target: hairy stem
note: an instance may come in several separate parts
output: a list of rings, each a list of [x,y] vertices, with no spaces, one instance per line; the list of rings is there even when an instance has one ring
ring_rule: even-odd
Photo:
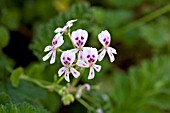
[[[93,109],[87,102],[80,98],[77,98],[76,100],[89,110],[93,110]]]
[[[152,12],[152,13],[145,16],[127,25],[121,28],[114,31],[115,34],[120,35],[130,31],[146,23],[147,22],[148,22],[166,13],[170,11],[170,4],[167,5],[163,7],[164,8],[159,9],[154,12]]]

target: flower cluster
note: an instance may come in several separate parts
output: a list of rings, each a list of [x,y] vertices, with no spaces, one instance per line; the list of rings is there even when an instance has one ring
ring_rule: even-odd
[[[44,61],[45,61],[51,57],[50,64],[52,64],[55,62],[56,56],[56,52],[62,52],[60,59],[63,65],[64,66],[59,69],[58,74],[59,77],[64,74],[64,77],[67,82],[70,82],[69,75],[70,71],[75,78],[78,78],[80,76],[80,72],[75,69],[74,66],[76,66],[84,68],[90,68],[88,79],[93,79],[95,75],[95,71],[99,72],[101,70],[101,66],[96,64],[97,61],[102,61],[107,51],[107,53],[110,59],[110,62],[113,62],[115,59],[114,54],[117,54],[116,50],[114,48],[110,47],[111,37],[108,31],[106,30],[98,34],[98,37],[99,41],[103,46],[100,53],[99,52],[96,48],[88,47],[84,47],[86,42],[88,38],[88,32],[85,30],[79,29],[75,31],[72,32],[70,36],[70,29],[72,25],[73,27],[73,23],[77,21],[77,19],[75,20],[69,20],[63,28],[58,28],[54,31],[56,34],[53,39],[52,41],[52,45],[49,45],[45,47],[44,52],[48,52],[49,50],[49,53],[42,58],[43,60]],[[64,43],[63,37],[63,33],[64,34],[68,35],[71,40],[74,47],[74,48],[69,50],[63,51],[58,48]]]

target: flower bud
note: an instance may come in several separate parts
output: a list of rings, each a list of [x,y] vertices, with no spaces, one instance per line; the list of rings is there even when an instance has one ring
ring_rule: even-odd
[[[58,92],[59,94],[60,95],[64,95],[66,92],[66,87],[61,88]]]
[[[64,105],[68,105],[73,102],[74,102],[74,96],[71,94],[67,94],[62,97],[62,101]]]
[[[84,90],[85,90],[89,91],[90,89],[90,85],[89,84],[85,84],[79,88],[75,96],[76,98],[80,98]]]

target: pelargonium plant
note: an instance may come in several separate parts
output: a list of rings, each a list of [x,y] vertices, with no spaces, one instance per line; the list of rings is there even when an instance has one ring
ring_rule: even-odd
[[[56,33],[52,41],[52,44],[45,47],[44,52],[49,52],[41,59],[44,61],[48,60],[51,56],[50,64],[51,64],[55,63],[56,57],[57,52],[61,52],[60,60],[63,66],[58,70],[58,77],[61,77],[60,78],[53,87],[54,88],[50,87],[54,91],[56,86],[56,91],[62,96],[62,100],[64,105],[68,105],[76,99],[81,103],[89,110],[93,109],[85,102],[87,101],[82,100],[81,97],[86,91],[89,91],[93,88],[88,84],[80,85],[76,87],[76,85],[80,79],[81,75],[81,69],[84,68],[89,68],[88,80],[89,79],[93,79],[95,76],[95,72],[100,72],[101,68],[103,67],[96,62],[101,61],[102,61],[107,52],[108,55],[111,63],[115,60],[114,54],[118,54],[114,48],[110,47],[111,39],[110,33],[106,30],[105,30],[98,34],[98,39],[100,43],[101,43],[103,47],[99,50],[93,47],[87,47],[85,46],[88,39],[88,33],[86,30],[78,29],[75,32],[74,30],[71,34],[71,27],[74,25],[72,24],[78,20],[76,18],[75,20],[71,20],[66,23],[64,27],[60,28],[56,28],[54,32]],[[68,50],[61,50],[60,48],[64,43],[63,35],[67,35],[70,39],[72,43],[73,47],[72,49]],[[65,79],[68,84],[64,86],[59,85],[60,82]],[[72,82],[72,85],[70,85],[70,76],[71,74],[74,78]]]

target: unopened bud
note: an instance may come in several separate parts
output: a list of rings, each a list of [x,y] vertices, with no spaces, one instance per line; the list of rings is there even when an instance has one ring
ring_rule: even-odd
[[[70,105],[70,103],[74,102],[74,96],[71,94],[67,94],[62,97],[62,101],[64,105]]]
[[[90,85],[88,84],[84,84],[83,86],[79,88],[76,94],[76,98],[80,98],[84,90],[85,90],[89,91],[90,89]]]
[[[104,113],[102,109],[100,108],[99,107],[96,111],[96,113]]]

